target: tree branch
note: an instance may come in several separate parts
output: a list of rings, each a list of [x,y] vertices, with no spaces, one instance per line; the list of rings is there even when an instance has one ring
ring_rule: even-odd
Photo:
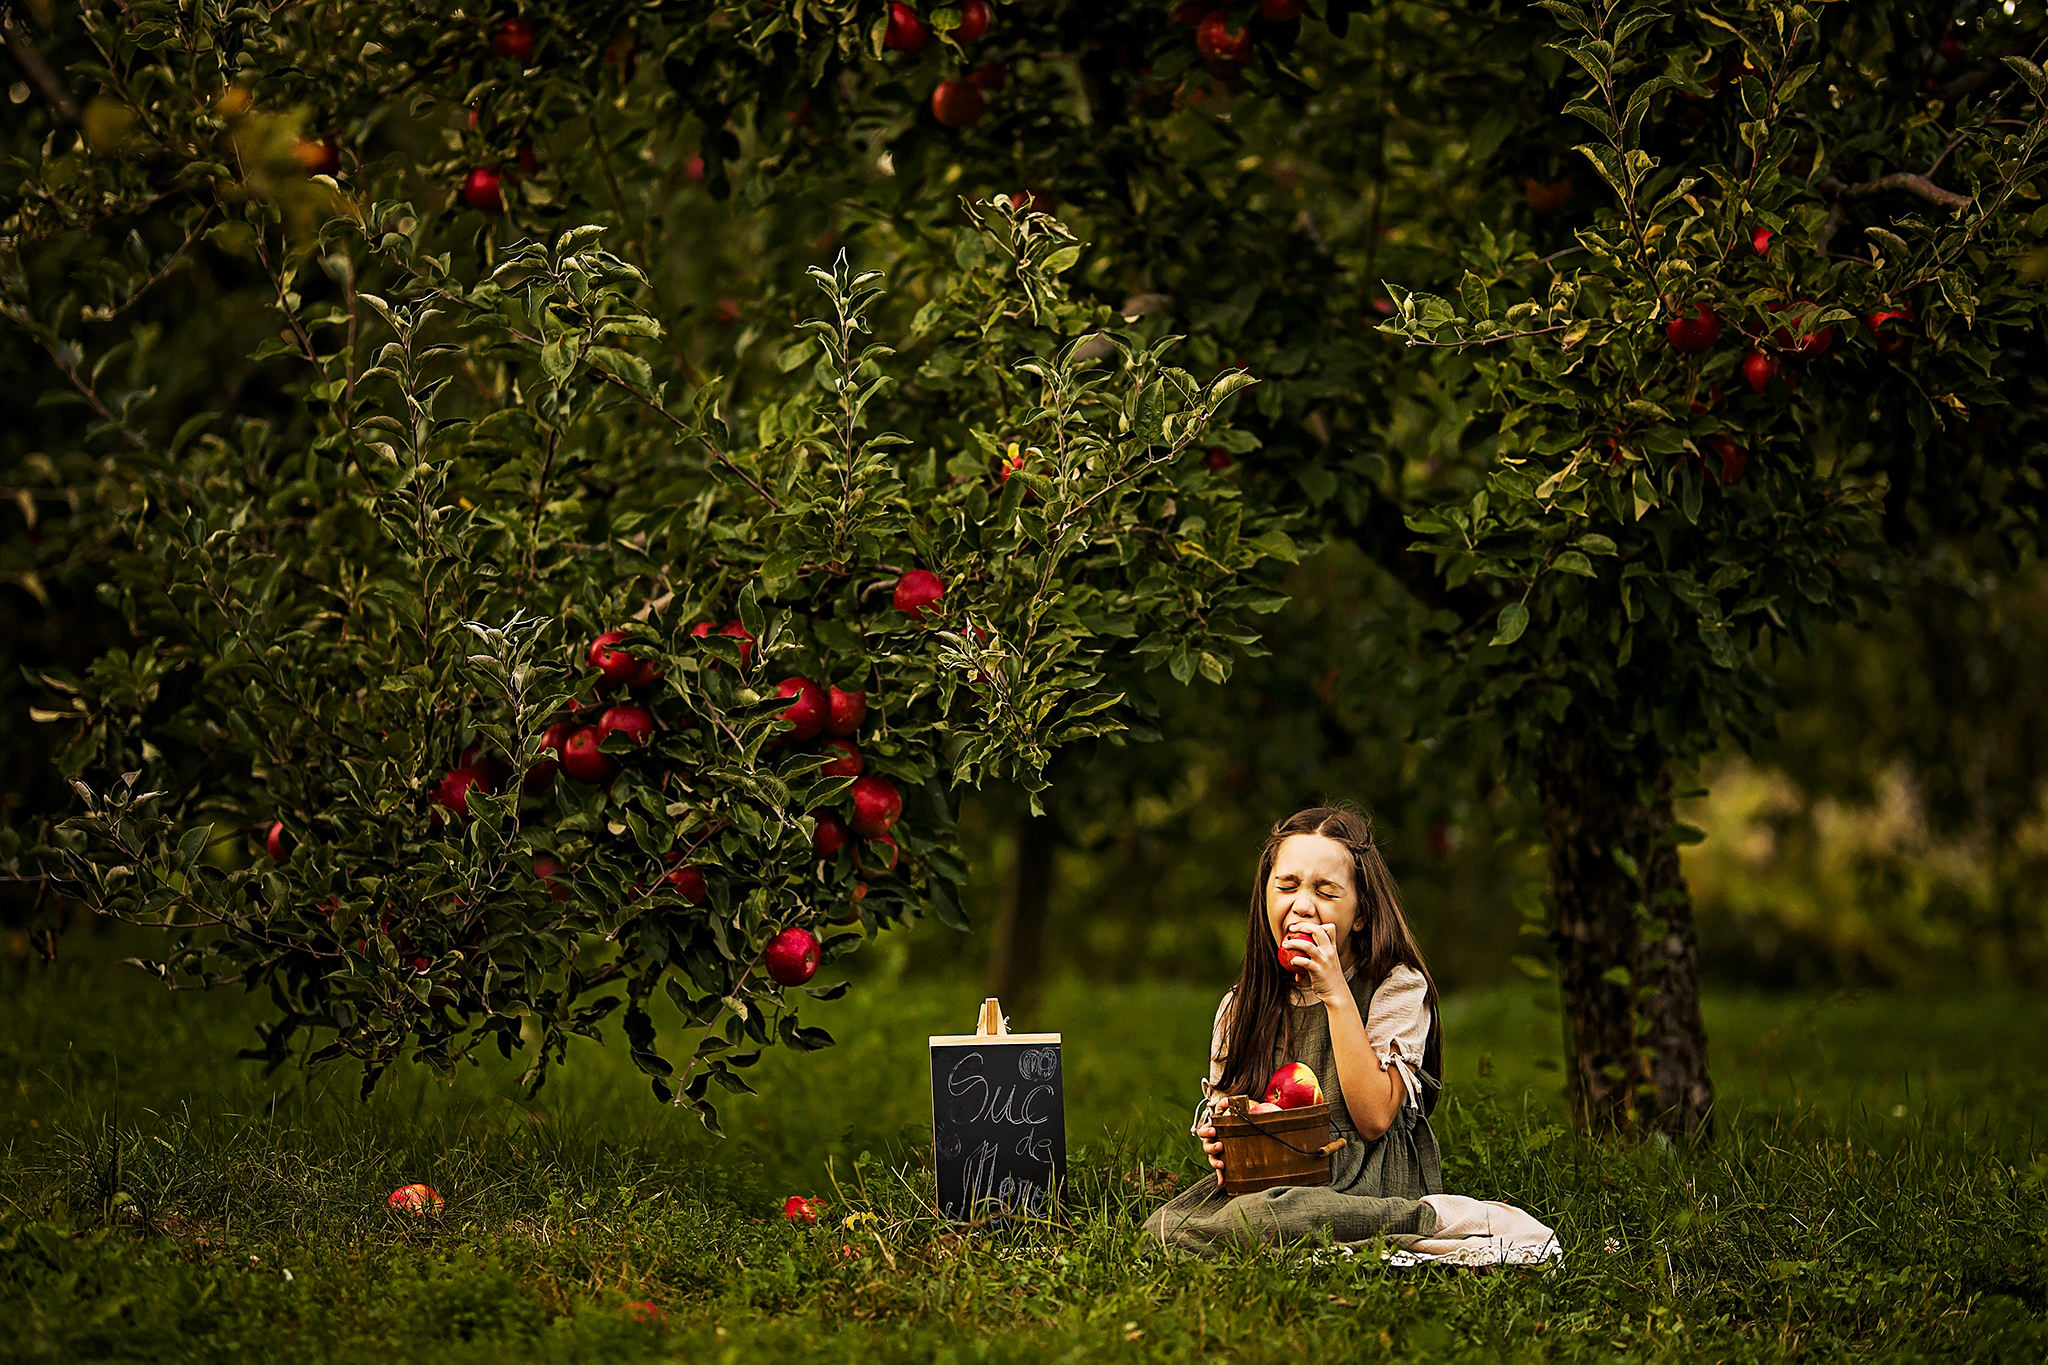
[[[1891,191],[1903,191],[1959,212],[1968,208],[1975,202],[1971,197],[1940,187],[1921,174],[1899,172],[1856,184],[1847,184],[1830,177],[1822,182],[1822,189],[1830,190],[1845,198],[1859,198]]]
[[[0,4],[0,45],[5,48],[29,85],[62,122],[75,125],[80,121],[79,108],[60,79],[29,40],[16,21],[11,4]]]

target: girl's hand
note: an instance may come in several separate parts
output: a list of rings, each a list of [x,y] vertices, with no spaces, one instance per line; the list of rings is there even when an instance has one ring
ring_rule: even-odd
[[[1212,1167],[1220,1178],[1223,1171],[1223,1144],[1217,1139],[1214,1124],[1205,1124],[1198,1131],[1205,1152]]]
[[[1349,991],[1335,938],[1335,927],[1327,923],[1317,922],[1288,930],[1297,976],[1305,974],[1309,985],[1320,1002],[1328,1005],[1345,998]],[[1304,931],[1309,935],[1306,941],[1290,937]]]

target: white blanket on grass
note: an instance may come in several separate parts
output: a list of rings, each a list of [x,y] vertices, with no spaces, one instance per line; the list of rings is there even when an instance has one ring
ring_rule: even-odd
[[[1385,1260],[1396,1266],[1435,1264],[1475,1267],[1535,1265],[1562,1259],[1562,1248],[1555,1231],[1526,1212],[1499,1201],[1485,1201],[1463,1196],[1443,1194],[1422,1197],[1438,1214],[1438,1226],[1432,1234],[1406,1248],[1388,1253]]]

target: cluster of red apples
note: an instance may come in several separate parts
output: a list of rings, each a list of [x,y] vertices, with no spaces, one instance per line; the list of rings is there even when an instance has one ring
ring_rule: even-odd
[[[1739,373],[1755,394],[1764,394],[1780,379],[1788,391],[1797,384],[1799,362],[1814,360],[1829,352],[1836,339],[1836,329],[1830,324],[1797,331],[1780,324],[1767,332],[1742,337],[1750,345],[1739,366]],[[1703,301],[1681,305],[1663,330],[1668,343],[1681,354],[1698,357],[1712,351],[1723,336],[1723,322],[1713,307]],[[1911,337],[1905,330],[1918,320],[1910,304],[1873,310],[1864,317],[1864,325],[1879,353],[1889,359],[1903,354],[1911,347]],[[1740,477],[1746,465],[1746,451],[1724,431],[1707,438],[1708,448],[1720,459],[1720,482],[1728,485]],[[1774,235],[1767,226],[1753,227],[1748,245],[1757,256],[1768,256]],[[1814,314],[1819,308],[1809,299],[1769,304],[1769,311]],[[1693,413],[1704,413],[1723,396],[1719,388],[1711,388],[1706,398],[1692,402]]]
[[[940,124],[953,129],[976,122],[986,111],[985,95],[1001,91],[1008,83],[1008,71],[1000,61],[990,59],[963,77],[946,77],[937,83],[930,98],[931,113]],[[911,5],[899,2],[889,4],[883,44],[886,49],[912,58],[923,52],[931,40],[932,29]],[[965,0],[958,6],[957,21],[949,35],[962,49],[980,40],[989,30],[993,13],[985,0]]]

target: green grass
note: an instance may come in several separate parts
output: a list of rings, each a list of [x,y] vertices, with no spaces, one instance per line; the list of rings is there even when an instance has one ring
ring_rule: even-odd
[[[1516,1199],[1561,1229],[1569,1257],[1561,1269],[1502,1273],[1405,1272],[1267,1253],[1207,1264],[1165,1260],[1142,1246],[1143,1179],[1200,1168],[1184,1129],[1215,990],[1063,984],[1028,1025],[1066,1033],[1071,1225],[957,1238],[929,1217],[927,1033],[971,1027],[978,983],[868,979],[839,1003],[808,1010],[842,1045],[812,1056],[773,1055],[757,1069],[761,1097],[730,1097],[723,1144],[681,1112],[657,1106],[620,1054],[587,1047],[534,1103],[519,1099],[511,1066],[391,1077],[370,1104],[357,1102],[353,1075],[263,1077],[231,1054],[247,1041],[248,1002],[237,996],[164,996],[100,943],[73,942],[86,958],[11,978],[0,1005],[0,1357],[88,1359],[462,1360],[1318,1360],[1410,1356],[1499,1359],[1934,1356],[2006,1360],[2048,1357],[2048,1211],[2039,1136],[2048,1090],[2048,1003],[1863,997],[1710,999],[1709,1020],[1724,1106],[1719,1142],[1702,1151],[1599,1149],[1570,1135],[1557,1100],[1556,1022],[1532,990],[1516,988],[1446,1002],[1450,1094],[1437,1119],[1451,1190]],[[394,1186],[429,1181],[449,1200],[441,1218],[407,1219],[382,1207]],[[833,1207],[818,1230],[791,1230],[778,1217],[788,1193],[823,1194]],[[666,1322],[634,1322],[627,1299],[656,1301]],[[866,1231],[839,1225],[850,1211],[877,1215]]]

